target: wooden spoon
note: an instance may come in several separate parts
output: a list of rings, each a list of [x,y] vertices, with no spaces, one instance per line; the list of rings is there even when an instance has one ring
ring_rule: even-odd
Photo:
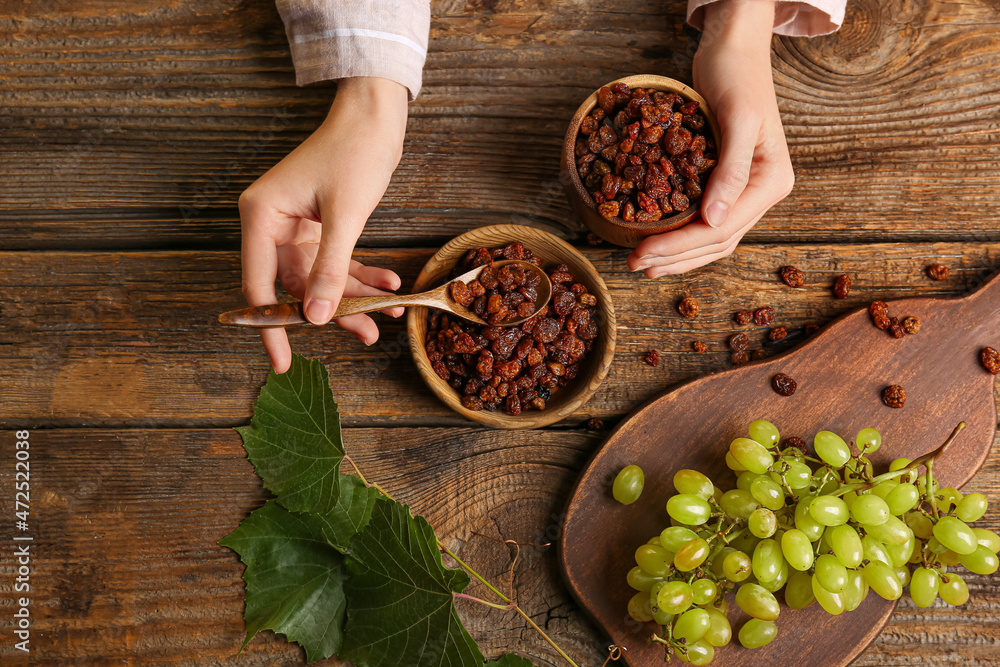
[[[670,524],[664,503],[673,492],[672,475],[681,468],[697,469],[727,488],[735,485],[735,475],[725,467],[724,456],[732,439],[746,435],[749,422],[762,418],[775,422],[783,437],[798,436],[810,443],[816,431],[828,429],[851,441],[862,427],[876,427],[884,437],[881,449],[870,457],[879,473],[896,457],[915,458],[940,446],[961,420],[968,425],[933,467],[941,487],[961,487],[983,465],[995,441],[997,418],[993,377],[979,361],[984,346],[1000,349],[1000,277],[995,277],[977,291],[960,299],[917,298],[888,302],[891,316],[917,316],[923,325],[917,334],[898,339],[875,327],[865,309],[846,314],[799,347],[773,359],[696,379],[652,400],[621,423],[583,470],[563,516],[559,560],[567,585],[581,605],[617,646],[628,648],[622,657],[630,667],[661,667],[664,647],[646,643],[655,626],[632,621],[625,608],[633,592],[624,581],[636,548]],[[746,618],[729,597],[733,642],[716,650],[714,663],[728,667],[763,665],[771,667],[846,666],[877,636],[896,606],[872,592],[857,610],[831,617],[815,603],[800,611],[782,605],[776,639],[766,647],[750,650],[741,647],[735,637]],[[635,463],[645,471],[645,489],[637,502],[626,507],[611,499],[611,483],[621,467]],[[882,389],[895,383],[906,389],[905,407],[893,410],[881,401]],[[799,384],[793,396],[784,397],[771,390],[770,381],[776,373],[787,373]]]
[[[477,278],[486,266],[482,266],[467,272],[435,289],[417,294],[362,297],[344,297],[332,319],[363,313],[378,311],[395,307],[423,306],[439,309],[480,325],[489,325],[486,321],[453,299],[449,287],[454,282],[468,283]],[[310,323],[303,314],[301,301],[246,308],[222,313],[219,317],[220,324],[266,328],[285,327]],[[524,270],[536,272],[540,277],[534,311],[530,316],[507,320],[496,326],[516,326],[536,315],[551,299],[553,285],[543,270],[531,263],[519,260],[503,260],[492,263],[494,268],[515,264],[521,266]]]

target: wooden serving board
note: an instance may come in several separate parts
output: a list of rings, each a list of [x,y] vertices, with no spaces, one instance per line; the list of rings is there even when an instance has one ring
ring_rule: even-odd
[[[663,664],[663,648],[646,642],[655,626],[632,621],[625,610],[633,592],[624,581],[636,548],[669,524],[664,502],[673,493],[672,476],[679,468],[692,468],[734,487],[736,477],[725,467],[724,456],[732,439],[746,435],[749,422],[760,417],[774,422],[784,437],[800,436],[812,446],[812,436],[821,429],[833,430],[850,442],[861,428],[873,426],[883,434],[883,446],[872,458],[878,472],[897,456],[914,457],[938,447],[961,420],[969,425],[934,467],[942,486],[962,486],[985,462],[994,441],[997,419],[993,390],[994,378],[980,363],[980,351],[985,345],[1000,349],[1000,277],[995,277],[976,292],[956,299],[918,298],[888,302],[891,316],[918,316],[923,324],[919,333],[899,340],[873,326],[866,309],[848,313],[795,349],[774,358],[691,381],[649,402],[620,424],[586,466],[571,495],[564,518],[559,558],[566,583],[581,605],[616,645],[627,648],[623,659],[632,667],[651,667]],[[872,592],[857,610],[833,617],[814,604],[802,611],[782,607],[776,640],[766,647],[750,651],[739,646],[736,635],[746,617],[730,602],[733,643],[716,651],[714,666],[843,666],[855,659],[878,634],[896,606]],[[611,484],[618,471],[627,464],[637,464],[645,471],[645,488],[639,501],[627,507],[611,497]],[[880,392],[890,383],[904,386],[907,396],[904,409],[884,406]],[[794,396],[783,397],[771,390],[770,379],[781,371],[799,383]]]

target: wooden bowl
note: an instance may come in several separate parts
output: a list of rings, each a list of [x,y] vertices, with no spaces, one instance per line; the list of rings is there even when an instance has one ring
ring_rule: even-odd
[[[511,416],[499,410],[495,412],[467,410],[460,402],[460,394],[434,372],[425,350],[428,313],[427,307],[409,307],[407,315],[407,329],[410,348],[417,367],[425,383],[450,408],[469,419],[494,428],[519,429],[543,427],[559,421],[574,412],[590,399],[607,375],[614,356],[616,321],[613,305],[606,285],[594,266],[579,252],[560,238],[538,229],[516,225],[493,225],[472,230],[453,239],[440,249],[424,266],[413,287],[414,292],[424,291],[442,283],[457,263],[468,250],[482,247],[491,248],[501,247],[518,240],[548,265],[565,263],[577,281],[585,285],[596,298],[599,333],[591,350],[584,358],[580,372],[574,381],[554,394],[544,411],[523,411],[519,416]]]
[[[561,159],[562,182],[571,206],[576,214],[591,231],[609,242],[626,247],[636,247],[645,237],[662,233],[676,229],[700,217],[700,198],[681,213],[653,222],[628,222],[620,217],[606,219],[598,213],[596,204],[580,178],[576,168],[575,149],[580,124],[597,103],[598,91],[595,90],[581,105],[571,119],[564,141]],[[607,87],[621,81],[631,88],[642,87],[677,93],[688,101],[698,101],[718,148],[721,134],[716,117],[703,97],[690,87],[674,79],[655,75],[634,75],[608,82]]]

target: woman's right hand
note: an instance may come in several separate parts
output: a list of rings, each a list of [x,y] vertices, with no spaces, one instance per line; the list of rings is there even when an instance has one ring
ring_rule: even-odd
[[[327,118],[317,130],[285,158],[254,182],[238,200],[242,226],[243,293],[251,307],[277,303],[275,279],[279,278],[288,293],[304,301],[305,316],[316,326],[329,322],[343,296],[370,296],[398,290],[401,278],[390,270],[365,266],[351,259],[354,247],[370,215],[379,202],[401,157],[407,117],[408,89],[387,79],[358,77],[342,80]],[[283,374],[291,364],[291,350],[284,329],[261,329],[261,337],[275,371]],[[369,346],[378,339],[378,327],[367,314],[339,318],[336,323]],[[396,318],[404,312],[400,307],[387,312]]]

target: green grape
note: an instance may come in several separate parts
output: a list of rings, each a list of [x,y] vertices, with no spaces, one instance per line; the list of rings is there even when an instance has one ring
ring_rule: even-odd
[[[750,438],[767,448],[775,448],[780,440],[780,435],[776,426],[771,422],[764,420],[754,420],[749,426],[749,432]]]
[[[910,596],[915,605],[922,608],[930,606],[937,597],[940,585],[940,579],[938,573],[933,570],[921,567],[915,569],[911,576],[910,589]]]
[[[635,553],[635,558],[636,562],[643,571],[655,577],[665,577],[669,573],[671,563],[675,556],[662,547],[646,544],[639,546]]]
[[[917,489],[913,484],[907,483],[897,484],[884,498],[889,510],[892,515],[898,516],[902,515],[916,507],[919,497],[919,493]]]
[[[723,510],[729,515],[743,520],[747,520],[752,512],[760,505],[747,490],[733,489],[724,493],[720,504]]]
[[[630,570],[627,576],[627,582],[629,586],[638,591],[649,592],[655,583],[662,580],[662,578],[651,575],[643,570],[637,565]]]
[[[757,479],[763,476],[749,471],[744,471],[737,476],[737,489],[746,491],[750,491],[752,482]]]
[[[844,612],[845,604],[842,595],[828,591],[820,583],[814,575],[811,579],[812,592],[815,598],[822,608],[828,613],[832,615],[838,615]]]
[[[792,529],[785,532],[781,538],[781,544],[783,556],[792,568],[799,571],[803,571],[807,570],[812,566],[814,555],[812,546],[807,535],[802,530],[796,529]]]
[[[890,564],[895,567],[905,565],[910,559],[914,552],[916,544],[916,538],[910,533],[909,538],[901,545],[884,543],[885,549],[890,558]]]
[[[775,622],[754,618],[750,618],[741,628],[738,635],[739,640],[742,646],[751,649],[757,648],[765,646],[774,640],[777,634],[777,628]]]
[[[857,446],[862,452],[871,453],[876,451],[880,448],[882,441],[880,433],[875,428],[864,428],[857,434],[855,442]]]
[[[674,616],[673,614],[669,614],[660,610],[655,605],[652,609],[652,614],[654,622],[662,626],[666,626],[672,623]]]
[[[698,579],[691,584],[692,590],[692,600],[694,605],[704,605],[708,604],[714,600],[718,593],[718,587],[711,579]]]
[[[871,494],[879,497],[885,500],[898,485],[899,487],[899,482],[895,480],[887,480],[880,483],[871,489]]]
[[[933,528],[933,536],[944,546],[960,555],[967,555],[973,553],[978,545],[976,534],[962,521],[954,517],[946,516],[940,518]]]
[[[784,493],[780,485],[769,478],[765,476],[760,476],[752,482],[750,489],[751,494],[755,500],[768,509],[775,511],[784,507]]]
[[[723,572],[725,577],[730,581],[735,582],[739,582],[743,581],[749,577],[752,571],[752,559],[744,553],[739,551],[734,551],[725,557],[723,564]]]
[[[949,549],[937,555],[937,559],[942,565],[949,566],[955,566],[960,564],[962,557]]]
[[[729,607],[727,600],[723,597],[718,597],[712,604],[711,608],[717,610],[725,615],[728,615]]]
[[[798,503],[795,510],[794,519],[794,527],[804,532],[811,542],[819,540],[823,533],[825,527],[814,519],[812,517],[809,509],[814,497],[812,496],[807,496]]]
[[[849,491],[840,496],[844,501],[847,505],[849,509],[853,502],[858,498],[859,494],[854,491]]]
[[[671,497],[667,503],[667,512],[674,519],[686,525],[700,525],[706,522],[711,515],[711,507],[705,499],[691,494],[679,494]]]
[[[899,581],[901,587],[905,587],[909,584],[910,580],[910,570],[906,567],[893,567],[892,569],[894,573]]]
[[[652,537],[647,541],[647,544],[657,546],[661,546],[661,544],[659,540],[659,535]]]
[[[808,465],[802,462],[784,457],[781,459],[788,464],[788,469],[784,474],[785,479],[789,487],[794,490],[802,489],[808,487],[811,480],[812,472]],[[773,472],[769,474],[773,480],[780,483],[781,477],[778,473]]]
[[[949,573],[943,577],[942,582],[939,587],[938,593],[942,600],[948,604],[954,606],[958,606],[966,603],[969,598],[969,592],[966,584],[962,578],[958,575]]]
[[[870,561],[874,561],[881,562],[887,566],[891,564],[891,558],[881,542],[869,534],[862,538],[862,543],[864,558]]]
[[[710,626],[703,639],[713,646],[720,647],[727,645],[731,641],[732,633],[731,626],[725,613],[711,607],[708,611],[710,619]]]
[[[672,526],[663,530],[659,537],[660,544],[667,550],[675,553],[686,543],[698,537],[696,533],[688,528],[680,526]]]
[[[716,554],[709,566],[709,570],[714,577],[719,578],[724,578],[723,565],[727,555],[737,550],[729,546],[725,546]]]
[[[890,518],[890,510],[885,500],[878,496],[874,495],[860,495],[853,503],[850,507],[850,513],[852,518],[859,523],[867,525],[876,526],[884,524]]]
[[[683,639],[689,644],[702,639],[710,627],[710,615],[706,610],[698,608],[694,608],[686,611],[677,617],[674,623],[673,636],[679,639]]]
[[[714,648],[708,641],[700,640],[685,647],[686,653],[682,652],[675,648],[675,653],[683,663],[699,666],[709,665],[714,658]]]
[[[940,489],[935,495],[935,503],[941,513],[950,513],[962,499],[963,495],[956,489],[952,487],[946,487]]]
[[[764,539],[758,544],[753,553],[752,562],[752,568],[754,576],[760,581],[771,581],[776,578],[784,561],[780,546],[774,539]]]
[[[688,494],[698,496],[706,500],[712,497],[715,487],[709,478],[703,474],[697,471],[688,469],[681,469],[676,472],[673,478],[673,483],[675,488],[679,494]]]
[[[845,524],[848,520],[849,516],[849,511],[845,502],[841,499],[836,497],[821,495],[814,499],[809,506],[809,510],[810,514],[815,521],[827,527]]]
[[[736,472],[742,472],[747,470],[731,453],[727,451],[725,455],[725,462],[727,466],[732,470]]]
[[[753,535],[749,531],[745,531],[731,540],[729,545],[747,554],[751,554],[761,539]]]
[[[644,486],[644,474],[641,468],[635,465],[628,465],[619,472],[614,480],[612,492],[614,498],[619,502],[626,505],[632,504],[639,498]]]
[[[829,476],[826,482],[819,486],[820,482],[825,475],[818,474],[813,477],[818,488],[818,495],[824,495],[831,494],[839,488],[840,484],[840,479],[836,474]]]
[[[673,562],[674,566],[681,572],[689,572],[702,564],[706,559],[710,552],[710,547],[706,540],[700,537],[686,543],[679,549],[674,557]]]
[[[777,518],[771,510],[764,508],[758,508],[753,511],[748,519],[748,528],[753,535],[760,538],[767,538],[772,536],[776,532],[778,524]]]
[[[894,471],[902,470],[911,463],[910,459],[903,457],[894,460],[890,463],[889,470]],[[897,479],[900,483],[911,483],[915,482],[917,478],[917,473],[915,469],[895,479]]]
[[[995,553],[1000,553],[1000,535],[998,535],[992,531],[980,528],[973,528],[973,531],[977,539],[977,543],[980,545],[985,546]]]
[[[769,581],[759,581],[759,586],[760,585],[771,593],[775,593],[785,585],[788,579],[790,570],[787,563],[783,561],[778,573],[774,579]]]
[[[786,585],[784,591],[785,602],[791,609],[801,609],[810,605],[815,599],[812,589],[812,576],[806,572],[800,571],[792,572]]]
[[[653,620],[652,611],[650,605],[650,596],[643,592],[637,592],[629,601],[627,609],[630,617],[639,622],[645,623]]]
[[[757,584],[742,584],[736,592],[735,600],[738,607],[754,618],[763,620],[772,621],[778,618],[780,610],[778,603],[773,594]]]
[[[729,451],[733,456],[745,469],[758,474],[764,474],[773,463],[773,458],[770,452],[766,448],[755,441],[748,438],[738,438],[730,444]]]
[[[858,607],[864,601],[870,589],[864,579],[862,572],[857,570],[847,570],[847,581],[843,590],[840,595],[843,602],[845,611],[852,611]]]
[[[931,539],[932,534],[933,524],[927,516],[919,512],[909,512],[904,519],[906,523],[917,537],[923,540]]]
[[[862,524],[863,529],[869,534],[879,540],[888,544],[903,545],[914,534],[904,522],[893,516],[889,516],[885,522],[879,525]]]
[[[936,479],[932,480],[928,484],[928,479],[925,473],[916,479],[915,484],[920,491],[925,493],[936,494],[939,489],[939,485]]]
[[[819,431],[814,438],[814,448],[818,457],[835,468],[840,468],[844,466],[850,458],[850,449],[845,441],[838,435],[829,431]]]
[[[938,555],[943,554],[948,551],[948,548],[940,542],[937,538],[932,536],[927,542],[927,549],[933,553]]]
[[[861,538],[853,527],[845,524],[833,528],[825,533],[829,538],[830,545],[839,561],[846,567],[851,568],[858,567],[863,559],[864,553]]]
[[[680,614],[686,610],[691,606],[693,598],[693,593],[690,585],[682,581],[669,581],[658,590],[656,600],[656,607],[665,613],[672,614]]]
[[[961,555],[960,561],[962,566],[968,570],[977,574],[984,575],[989,575],[995,573],[1000,565],[1000,558],[987,547],[979,544],[976,549],[970,554]]]
[[[902,587],[899,579],[896,574],[890,566],[880,561],[872,561],[862,569],[865,580],[874,591],[883,598],[891,601],[899,598],[902,593]]]
[[[967,523],[979,520],[985,513],[988,507],[988,502],[986,496],[980,493],[971,493],[962,498],[958,504],[956,509],[956,513],[959,519]]]
[[[834,555],[828,554],[822,554],[816,559],[815,570],[815,576],[823,588],[833,593],[841,593],[847,582],[847,571],[843,564]]]

